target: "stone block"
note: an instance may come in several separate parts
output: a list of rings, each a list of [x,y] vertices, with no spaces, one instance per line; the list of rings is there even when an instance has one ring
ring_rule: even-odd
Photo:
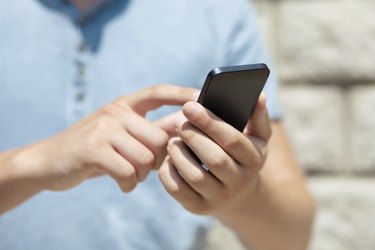
[[[365,174],[370,172],[375,173],[375,101],[375,84],[370,85],[354,86],[350,93],[351,111],[352,125],[350,126],[352,138],[351,152],[353,160],[353,172]]]
[[[310,250],[354,250],[358,249],[365,250],[371,250],[375,249],[375,215],[375,191],[375,179],[353,178],[312,178],[308,181],[313,194],[316,198],[317,210],[313,236],[310,246]]]
[[[374,214],[375,208],[375,192],[369,192],[369,190],[375,190],[375,178],[336,178],[338,177],[322,178],[308,178],[308,184],[316,201],[316,216],[312,235],[308,250],[352,250],[356,249],[367,250],[371,250],[375,249],[375,229],[373,226],[375,223],[375,218]],[[243,250],[243,248],[233,233],[219,222],[216,222],[209,234],[207,244],[204,250]]]
[[[206,245],[204,249],[205,250],[245,250],[245,249],[235,234],[228,228],[224,225],[218,221],[215,221],[215,222],[212,228],[208,234],[207,239]]]
[[[356,1],[352,0],[329,0],[299,1],[287,0],[280,2],[280,59],[280,72],[283,79],[287,81],[302,81],[338,84],[336,83],[350,84],[354,82],[368,82],[375,79],[375,20],[374,16],[375,10],[375,1],[371,0]]]
[[[341,90],[333,86],[327,86],[305,85],[299,86],[295,85],[289,86],[283,85],[280,89],[280,98],[284,112],[284,119],[287,131],[298,158],[303,168],[311,173],[330,173],[346,171],[346,165],[344,141],[343,134],[344,126],[342,122],[343,118],[343,103]]]
[[[277,60],[277,50],[279,43],[277,32],[278,29],[276,12],[277,10],[276,6],[274,2],[270,0],[256,0],[251,2],[253,2],[256,8],[261,31],[263,35],[264,40],[268,50],[274,62],[278,61]]]

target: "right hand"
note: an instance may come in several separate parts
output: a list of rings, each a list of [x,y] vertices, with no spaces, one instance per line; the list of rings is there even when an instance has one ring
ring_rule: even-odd
[[[18,155],[17,159],[32,176],[37,179],[44,189],[51,190],[64,190],[69,189],[94,176],[107,174],[116,180],[122,191],[129,192],[140,182],[144,180],[152,168],[158,168],[166,155],[166,146],[169,138],[167,132],[155,123],[147,121],[144,117],[147,112],[163,105],[182,105],[188,101],[193,100],[197,90],[190,88],[177,87],[170,85],[157,85],[120,98],[105,106],[61,133],[49,139],[25,148]]]

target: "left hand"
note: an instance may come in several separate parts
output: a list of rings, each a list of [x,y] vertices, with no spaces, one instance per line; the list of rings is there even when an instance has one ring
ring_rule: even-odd
[[[190,212],[198,214],[210,214],[218,216],[222,216],[228,213],[232,213],[240,209],[242,204],[248,204],[252,197],[256,193],[259,181],[259,173],[265,161],[267,153],[267,143],[271,135],[270,122],[265,104],[265,96],[261,95],[253,114],[246,127],[242,133],[223,121],[197,102],[189,102],[184,105],[182,114],[175,120],[175,128],[178,136],[169,140],[168,149],[169,154],[159,170],[159,176],[167,191]],[[188,150],[187,146],[191,148],[209,170],[207,171],[198,163]]]

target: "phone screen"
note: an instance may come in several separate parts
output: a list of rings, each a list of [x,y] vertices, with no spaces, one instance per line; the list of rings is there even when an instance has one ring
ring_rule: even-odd
[[[260,94],[269,76],[270,72],[266,64],[252,64],[248,65],[214,68],[208,75],[205,82],[199,97],[197,101],[220,118],[238,130],[242,132],[248,121],[255,107]]]

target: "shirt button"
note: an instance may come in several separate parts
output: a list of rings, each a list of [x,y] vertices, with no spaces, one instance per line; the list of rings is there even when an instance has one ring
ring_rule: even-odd
[[[85,42],[83,40],[78,46],[78,51],[83,52],[85,52],[87,48],[87,46]]]
[[[76,70],[78,70],[78,74],[81,76],[83,76],[85,72],[85,71],[84,67],[80,67]]]
[[[85,94],[82,92],[78,92],[75,96],[75,100],[78,102],[83,102],[85,98]]]
[[[79,26],[83,27],[87,22],[89,18],[87,17],[89,16],[84,16],[80,18],[79,19],[77,22]]]

